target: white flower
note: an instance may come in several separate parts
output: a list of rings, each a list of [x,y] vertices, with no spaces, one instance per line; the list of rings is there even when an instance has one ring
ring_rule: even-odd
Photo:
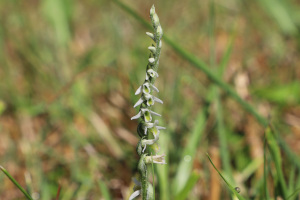
[[[158,116],[162,116],[161,115],[150,110],[145,108],[144,109],[142,108],[138,114],[131,118],[131,120],[135,119],[139,119],[137,118],[144,116],[145,123],[146,122],[150,122],[152,121],[152,117],[151,114]]]
[[[148,69],[146,75],[146,80],[150,79],[149,78],[149,76],[153,78],[158,77],[159,77],[157,72],[152,69]]]
[[[143,93],[145,93],[149,94],[151,92],[151,88],[157,92],[159,92],[159,90],[152,84],[148,82],[146,82],[141,86],[139,87],[135,93],[135,95],[137,95],[141,93],[143,90]]]
[[[154,120],[156,121],[153,123],[145,123],[144,126],[144,134],[146,135],[147,134],[147,130],[151,128],[155,128],[154,127],[158,130],[159,133],[159,130],[163,129],[167,129],[166,128],[161,126],[157,126],[159,122],[158,120]]]
[[[159,138],[160,130],[162,129],[166,129],[165,127],[157,126],[158,122],[158,120],[154,120],[156,121],[153,123],[145,123],[144,125],[145,133],[144,131],[145,136],[147,134],[147,130],[150,129],[150,131],[153,135],[154,138],[152,139],[146,139],[148,140],[144,139],[142,140],[141,145],[144,147],[142,151],[143,153],[145,150],[147,145],[151,145],[155,144],[155,143]]]
[[[144,93],[142,97],[138,100],[134,106],[134,108],[140,105],[145,101],[146,101],[147,106],[151,106],[155,104],[153,103],[156,102],[163,104],[163,101],[156,97],[150,94],[146,93]]]
[[[165,161],[165,154],[161,154],[163,155],[148,156],[145,157],[145,162],[148,164],[153,163],[151,162],[158,164],[167,164]]]

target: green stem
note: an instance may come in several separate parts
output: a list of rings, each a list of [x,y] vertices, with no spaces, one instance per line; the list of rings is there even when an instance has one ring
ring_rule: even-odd
[[[21,185],[12,177],[6,169],[1,166],[0,165],[0,170],[13,182],[26,197],[27,199],[32,200],[34,199],[24,190],[26,189],[23,189]]]

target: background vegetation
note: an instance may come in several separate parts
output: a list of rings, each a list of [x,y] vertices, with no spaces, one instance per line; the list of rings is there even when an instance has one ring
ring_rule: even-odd
[[[168,128],[161,133],[160,145],[162,152],[166,153],[168,165],[156,167],[156,195],[158,199],[231,199],[232,195],[205,155],[207,151],[215,165],[233,187],[239,187],[241,196],[247,199],[266,199],[280,196],[285,199],[294,194],[290,199],[299,196],[300,180],[299,176],[300,126],[300,23],[299,0],[262,0],[246,1],[230,0],[200,1],[192,0],[180,1],[162,0],[157,2],[130,0],[125,1],[91,0],[82,1],[60,0],[25,1],[11,0],[1,0],[0,7],[0,164],[36,199],[54,199],[61,185],[60,199],[127,199],[132,191],[138,157],[135,151],[137,140],[136,128],[137,122],[129,120],[137,112],[132,107],[137,98],[133,93],[144,79],[148,53],[147,47],[153,42],[144,34],[150,30],[142,19],[149,23],[149,8],[154,3],[165,34],[157,83],[159,98],[164,101],[164,105],[157,105],[156,111],[164,116],[162,125]],[[25,199],[23,195],[2,172],[0,178],[0,200]],[[266,138],[265,129],[270,121],[275,131],[268,129]]]

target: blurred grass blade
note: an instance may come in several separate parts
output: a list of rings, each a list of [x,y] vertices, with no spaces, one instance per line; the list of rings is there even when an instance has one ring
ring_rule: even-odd
[[[268,101],[283,105],[298,104],[300,103],[300,81],[293,81],[293,82],[281,84],[273,84],[270,86],[266,86],[268,87],[254,89],[252,92],[255,95],[261,98],[268,100]]]
[[[269,200],[270,196],[269,198],[269,194],[267,184],[268,175],[267,162],[267,144],[266,137],[264,137],[264,171],[263,186],[264,194],[263,194],[265,199],[268,200]]]
[[[99,186],[102,194],[102,197],[106,200],[112,200],[112,198],[111,198],[109,190],[103,181],[100,180],[99,182]]]
[[[299,188],[295,190],[291,195],[287,197],[287,200],[289,200],[295,198],[297,194],[298,195],[300,192],[300,188]]]
[[[9,174],[9,172],[0,165],[0,168],[3,173],[14,183],[16,187],[18,187],[21,192],[25,195],[27,199],[32,200],[34,199],[24,190],[26,189],[23,189],[19,183]]]
[[[292,194],[296,187],[295,188],[296,184],[295,181],[295,177],[297,177],[296,174],[296,170],[295,166],[291,166],[291,169],[289,174],[289,178],[288,181],[289,179],[288,186],[288,194]]]
[[[192,173],[189,178],[184,187],[178,195],[176,195],[175,200],[183,200],[187,199],[188,196],[191,191],[192,190],[199,179],[200,178],[200,174],[196,172],[192,172]]]
[[[116,158],[120,158],[123,157],[124,154],[122,149],[121,149],[120,145],[110,132],[110,130],[109,128],[98,114],[94,112],[92,112],[89,117],[89,119],[92,124],[95,128],[101,138],[105,143],[110,151]]]
[[[170,199],[169,182],[169,178],[168,180],[169,174],[169,164],[165,165],[155,165],[155,167],[158,179],[159,193],[160,198],[158,199]],[[166,134],[161,134],[160,137],[159,141],[160,147],[160,151],[165,153],[166,155],[166,161],[168,164],[168,154],[169,156],[168,149],[169,149],[168,146],[170,139],[170,137],[172,133],[169,131],[167,132],[164,133]]]
[[[287,187],[284,177],[282,169],[282,161],[280,153],[280,149],[272,133],[272,131],[270,127],[267,127],[265,131],[267,141],[270,153],[271,153],[272,159],[274,162],[276,170],[280,188],[281,188],[281,194],[284,199],[288,198],[287,197]]]
[[[184,149],[183,151],[182,158],[177,171],[172,187],[174,195],[175,194],[179,194],[184,187],[187,182],[192,170],[192,167],[195,156],[195,154],[197,150],[198,145],[204,130],[206,122],[206,111],[202,109],[198,115],[194,125],[194,128],[191,135],[190,135],[188,143]]]
[[[66,45],[70,39],[71,37],[71,33],[69,23],[69,18],[68,13],[70,16],[70,10],[71,4],[69,1],[63,0],[44,0],[43,3],[43,10],[55,29],[57,40],[60,45]]]
[[[240,200],[245,200],[245,198],[244,198],[235,190],[233,186],[229,184],[229,183],[222,174],[221,174],[212,161],[208,153],[207,152],[207,156],[210,162],[213,166],[214,168],[218,173],[224,181],[229,188],[232,193]]]
[[[293,35],[293,34],[297,34],[297,27],[293,20],[291,10],[287,4],[291,2],[290,1],[272,0],[258,0],[257,3],[258,1],[261,5],[270,16],[275,19],[279,26],[285,33]]]
[[[152,164],[152,179],[153,183],[152,181],[153,185],[153,200],[155,200],[155,181],[154,174],[155,176],[154,170],[153,159],[151,154],[152,161],[151,166]]]

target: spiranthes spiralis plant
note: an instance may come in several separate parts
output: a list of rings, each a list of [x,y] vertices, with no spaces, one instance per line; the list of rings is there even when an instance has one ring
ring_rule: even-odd
[[[153,120],[152,115],[161,116],[161,115],[151,110],[155,102],[162,103],[164,102],[158,98],[153,95],[153,92],[160,92],[154,85],[155,80],[158,76],[157,69],[158,71],[160,53],[161,53],[162,42],[161,40],[163,33],[157,14],[156,15],[154,4],[150,10],[150,16],[154,30],[154,33],[145,32],[156,44],[147,48],[150,50],[150,55],[148,61],[146,69],[146,77],[144,82],[136,91],[135,95],[141,94],[141,97],[134,106],[135,107],[140,106],[138,114],[130,119],[140,119],[137,129],[138,134],[140,137],[137,147],[137,152],[140,157],[138,164],[138,170],[140,174],[140,181],[135,181],[136,187],[135,185],[134,191],[130,197],[130,200],[135,198],[141,194],[143,200],[150,200],[154,198],[153,187],[148,180],[148,176],[147,165],[153,163],[162,164],[166,164],[165,159],[165,154],[157,155],[159,149],[157,143],[161,129],[165,129],[164,127],[158,126],[159,120]],[[156,155],[152,155],[153,152]]]

